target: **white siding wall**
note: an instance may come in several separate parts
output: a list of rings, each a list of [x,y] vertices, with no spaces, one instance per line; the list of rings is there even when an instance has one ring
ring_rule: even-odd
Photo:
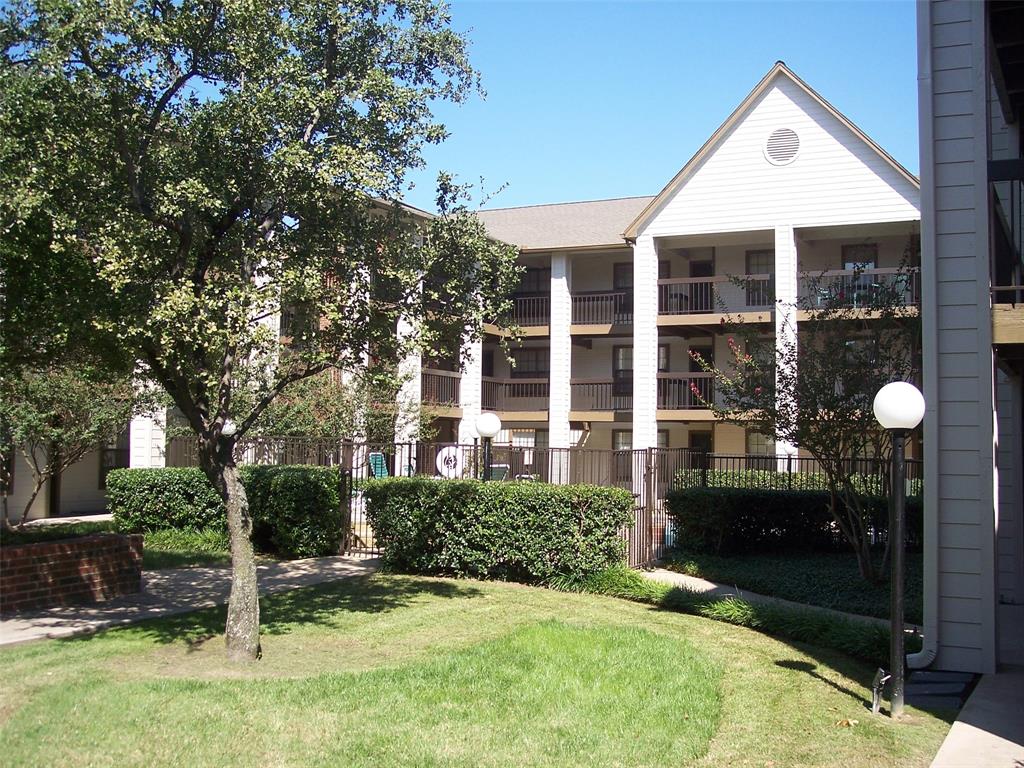
[[[938,668],[987,672],[995,670],[995,601],[994,546],[996,497],[993,464],[993,372],[989,299],[987,180],[987,133],[984,43],[984,5],[965,2],[936,2],[919,6],[919,40],[925,55],[921,65],[920,94],[923,208],[922,227],[922,279],[924,379],[927,408],[925,423],[925,510],[936,519],[926,521],[926,594],[938,595],[935,608],[926,598],[926,624],[938,621]],[[929,562],[937,562],[937,580],[930,579]]]
[[[779,75],[771,87],[724,137],[714,152],[697,168],[676,195],[658,210],[642,230],[645,235],[659,236],[772,228],[783,221],[797,227],[912,220],[918,219],[918,189],[785,75]],[[791,128],[801,137],[799,155],[790,165],[774,166],[763,157],[763,146],[769,134],[777,128]]]

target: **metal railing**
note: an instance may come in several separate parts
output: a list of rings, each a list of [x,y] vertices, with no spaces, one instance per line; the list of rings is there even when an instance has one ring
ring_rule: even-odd
[[[805,305],[812,309],[817,306],[826,306],[845,308],[869,308],[880,302],[889,306],[891,296],[898,298],[904,306],[916,306],[920,304],[920,274],[918,269],[877,268],[861,270],[828,270],[821,273],[802,276],[800,282],[800,297]]]
[[[571,398],[571,409],[578,411],[632,411],[632,378],[627,380],[601,379],[575,379],[570,382]]]
[[[633,299],[632,292],[619,291],[612,292],[578,293],[571,296],[573,324],[630,324],[633,320]]]
[[[716,276],[689,278],[664,278],[658,280],[659,301],[658,314],[669,315],[701,314],[714,312],[765,309],[772,307],[775,300],[774,276],[770,274],[755,274],[734,278],[727,276]]]
[[[709,407],[705,403],[714,402],[714,374],[706,372],[694,372],[690,373],[659,373],[657,383],[657,408],[673,410],[698,409],[705,409]]]
[[[507,411],[538,411],[547,409],[550,389],[549,380],[545,378],[500,379],[491,377],[482,377],[481,384],[482,407],[486,410]]]
[[[519,326],[528,327],[545,326],[550,324],[550,296],[521,296],[513,297],[513,308],[512,319]]]
[[[457,372],[429,369],[423,369],[421,373],[421,402],[427,404],[454,407],[460,404],[460,396],[461,374]]]

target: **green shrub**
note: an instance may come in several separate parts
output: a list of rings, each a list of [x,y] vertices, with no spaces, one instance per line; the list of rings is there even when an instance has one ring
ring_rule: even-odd
[[[211,528],[226,530],[225,510],[221,499],[200,468],[167,468],[145,469],[115,469],[106,476],[107,505],[118,530],[126,532],[146,532],[167,529],[185,529],[200,530]]]
[[[888,661],[889,633],[887,627],[881,624],[845,618],[834,614],[775,603],[750,602],[737,597],[715,598],[649,579],[637,571],[621,566],[579,578],[559,578],[550,580],[547,585],[564,591],[583,592],[605,595],[656,606],[662,609],[686,613],[753,629],[784,638],[834,649],[875,664],[884,664]],[[908,653],[917,650],[921,644],[918,638],[908,638]]]
[[[301,558],[337,554],[343,535],[338,472],[330,468],[307,466],[243,466],[239,472],[247,495],[254,526],[253,539],[257,548],[284,558]],[[118,530],[138,532],[158,531],[167,529],[201,531],[210,529],[226,531],[226,518],[223,502],[199,468],[115,469],[107,478],[108,505]]]
[[[666,507],[673,524],[676,546],[692,551],[719,554],[732,554],[791,550],[808,551],[836,551],[848,547],[829,510],[828,492],[804,490],[796,491],[718,487],[675,488],[667,494]],[[907,502],[907,541],[910,546],[920,546],[922,519],[920,499],[912,496]],[[888,499],[875,496],[862,499],[875,529],[881,533],[887,531]]]
[[[247,492],[254,525],[253,538],[256,547],[289,559],[338,554],[344,534],[338,471],[330,468],[310,466],[245,466],[242,472],[242,480]]]
[[[579,485],[555,485],[519,482],[482,482],[471,480],[438,480],[422,478],[391,478],[369,482],[364,490],[367,517],[381,546],[386,566],[402,571],[512,580],[528,583],[547,580],[559,575],[581,577],[625,560],[625,548],[620,530],[633,518],[634,498],[624,489]]]
[[[695,466],[677,471],[674,477],[674,488],[694,488],[705,487],[786,490],[828,490],[827,477],[823,473],[795,471],[791,473],[772,470],[739,468],[731,469],[702,469]],[[852,486],[860,493],[870,496],[884,496],[887,488],[881,475],[874,474],[853,474],[851,478]],[[923,494],[923,482],[919,478],[908,481],[907,491],[909,496],[919,496]]]

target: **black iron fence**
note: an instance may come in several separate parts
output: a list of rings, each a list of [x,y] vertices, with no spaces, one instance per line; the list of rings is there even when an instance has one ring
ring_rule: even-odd
[[[627,489],[636,499],[634,524],[623,530],[630,566],[639,567],[660,558],[673,542],[664,499],[674,487],[729,487],[783,490],[827,490],[827,479],[818,460],[796,456],[736,455],[715,454],[693,449],[660,449],[618,450],[575,448],[553,448],[494,443],[488,481],[542,482],[560,484],[590,484]],[[284,465],[297,464],[338,467],[342,473],[346,518],[349,522],[347,552],[379,553],[371,528],[366,519],[360,491],[361,484],[372,478],[404,476],[482,479],[485,473],[483,445],[421,442],[378,445],[326,439],[257,437],[240,441],[234,454],[240,463]],[[847,468],[856,488],[869,495],[888,495],[890,482],[888,461],[856,458]],[[194,439],[175,438],[168,442],[167,466],[196,466],[199,460]],[[917,460],[907,460],[907,495],[920,495],[922,486],[922,463]]]

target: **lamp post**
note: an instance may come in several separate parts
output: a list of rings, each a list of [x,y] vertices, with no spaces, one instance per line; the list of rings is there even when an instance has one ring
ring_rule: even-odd
[[[493,438],[500,432],[502,424],[500,419],[494,412],[483,412],[476,418],[475,427],[477,432],[483,440],[483,459],[484,467],[482,480],[487,481],[491,473],[491,463],[492,459],[491,450],[491,443]]]
[[[878,423],[890,433],[892,441],[892,465],[889,535],[891,566],[890,590],[890,617],[891,633],[890,656],[890,716],[898,719],[904,712],[904,571],[905,465],[904,446],[907,434],[921,422],[925,411],[925,401],[920,391],[912,384],[905,382],[893,382],[881,388],[874,398],[873,411]]]

